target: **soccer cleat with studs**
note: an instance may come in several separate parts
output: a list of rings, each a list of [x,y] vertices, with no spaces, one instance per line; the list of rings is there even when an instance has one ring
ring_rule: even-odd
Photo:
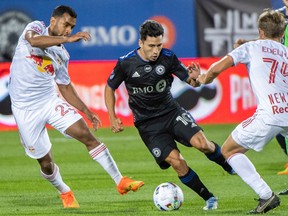
[[[72,191],[71,191],[64,193],[60,194],[60,198],[61,197],[64,208],[80,208],[79,204],[74,195]]]
[[[141,187],[145,184],[144,183],[143,181],[136,181],[131,179],[127,177],[122,177],[121,181],[120,182],[117,186],[117,188],[118,192],[122,195],[126,194],[130,191],[132,190],[134,192],[138,191],[140,187]]]
[[[211,197],[207,200],[206,201],[206,206],[203,207],[203,210],[214,210],[218,208],[218,199],[215,197]]]
[[[277,194],[280,195],[288,195],[288,189],[286,189],[281,191]]]
[[[249,211],[249,214],[262,214],[267,212],[275,208],[280,205],[280,198],[274,193],[272,193],[272,196],[268,199],[266,200],[262,199],[258,199],[259,203],[256,209]]]

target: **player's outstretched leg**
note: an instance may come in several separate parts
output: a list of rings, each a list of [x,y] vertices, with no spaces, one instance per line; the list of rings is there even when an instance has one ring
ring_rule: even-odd
[[[234,175],[236,174],[234,170],[232,168],[227,162],[221,152],[221,149],[219,145],[212,141],[211,141],[215,146],[215,151],[213,153],[205,154],[208,159],[216,163],[222,167],[225,171],[232,175]]]
[[[103,142],[100,145],[89,151],[90,157],[94,160],[98,162],[111,177],[114,181],[116,183],[118,192],[123,195],[127,193],[132,190],[133,192],[137,191],[140,187],[144,185],[144,181],[136,181],[131,179],[127,177],[123,177],[118,168],[113,158],[108,149]]]
[[[203,210],[212,210],[217,209],[218,205],[218,203],[217,199],[206,187],[202,182],[197,174],[189,167],[189,170],[187,174],[179,177],[180,181],[188,187],[192,189],[194,191],[201,197],[205,200],[206,205],[203,208]]]
[[[40,171],[42,176],[48,181],[57,189],[60,194],[60,195],[64,208],[78,208],[80,207],[78,202],[75,197],[69,186],[65,184],[63,180],[62,179],[58,166],[55,163],[51,166],[53,166],[53,173],[50,175],[45,174],[41,169]]]

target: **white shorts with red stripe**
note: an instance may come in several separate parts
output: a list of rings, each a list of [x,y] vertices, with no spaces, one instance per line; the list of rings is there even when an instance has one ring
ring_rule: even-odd
[[[13,106],[12,107],[13,114],[17,124],[20,136],[21,142],[24,148],[27,155],[32,158],[37,159],[41,158],[49,152],[51,148],[51,144],[46,127],[45,127],[47,123],[59,131],[68,138],[69,136],[65,132],[67,129],[69,127],[77,121],[83,117],[72,107],[66,102],[58,97],[54,97],[43,106],[39,109],[35,110],[25,110],[19,109]]]
[[[240,123],[232,132],[231,134],[233,139],[241,146],[247,149],[252,149],[259,152],[263,149],[265,145],[269,143],[278,133],[281,133],[283,136],[288,137],[288,129],[287,127],[283,127],[272,125],[265,124],[263,120],[260,115],[255,115]]]

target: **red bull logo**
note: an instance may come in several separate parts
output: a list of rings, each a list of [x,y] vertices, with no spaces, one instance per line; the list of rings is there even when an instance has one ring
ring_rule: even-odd
[[[41,56],[33,55],[33,54],[29,56],[26,58],[30,58],[34,61],[32,62],[37,65],[37,69],[41,72],[45,72],[51,75],[54,75],[55,69],[54,71],[54,67],[52,61],[49,57],[45,56]]]

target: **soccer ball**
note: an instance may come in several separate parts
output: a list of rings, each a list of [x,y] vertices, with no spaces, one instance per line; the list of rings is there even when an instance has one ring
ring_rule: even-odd
[[[184,199],[183,193],[180,187],[173,183],[169,182],[165,182],[157,186],[155,190],[154,189],[153,199],[154,203],[157,208],[157,209],[165,211],[178,210],[181,206],[184,200]]]

